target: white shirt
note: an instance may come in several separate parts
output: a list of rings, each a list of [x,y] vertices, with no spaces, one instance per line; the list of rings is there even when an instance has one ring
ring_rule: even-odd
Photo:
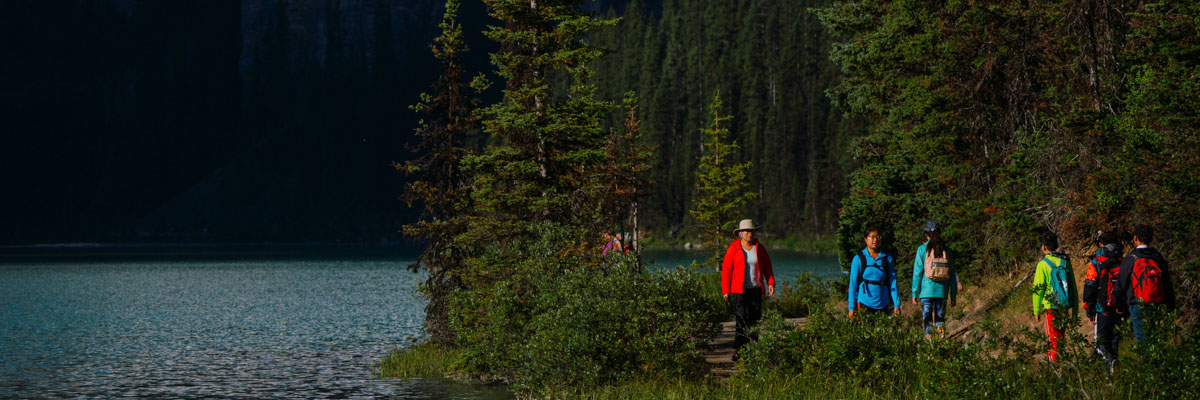
[[[751,250],[747,250],[743,247],[742,249],[744,253],[746,266],[745,271],[746,275],[743,287],[745,289],[755,288],[761,286],[761,274],[758,273],[758,262],[756,249],[758,244],[756,244]]]

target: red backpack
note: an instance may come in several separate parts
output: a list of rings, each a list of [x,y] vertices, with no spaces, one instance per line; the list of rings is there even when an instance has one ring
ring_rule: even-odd
[[[1121,257],[1113,257],[1099,256],[1094,258],[1098,263],[1096,268],[1098,272],[1096,280],[1098,287],[1101,291],[1099,299],[1100,303],[1107,309],[1115,309],[1119,303],[1119,293],[1116,291],[1119,286],[1119,272],[1121,264],[1123,260]]]
[[[1145,303],[1163,303],[1166,299],[1165,290],[1160,286],[1162,271],[1157,261],[1152,258],[1138,256],[1135,260],[1132,272],[1133,290],[1136,297]]]

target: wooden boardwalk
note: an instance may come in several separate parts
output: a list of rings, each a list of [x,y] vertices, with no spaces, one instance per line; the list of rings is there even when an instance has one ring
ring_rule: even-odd
[[[711,367],[713,377],[720,380],[725,380],[732,376],[736,370],[736,366],[732,359],[734,351],[735,322],[729,321],[721,324],[721,331],[714,339],[709,342],[707,347],[702,354],[706,361]],[[804,318],[790,318],[785,320],[798,326],[802,326],[808,321]]]

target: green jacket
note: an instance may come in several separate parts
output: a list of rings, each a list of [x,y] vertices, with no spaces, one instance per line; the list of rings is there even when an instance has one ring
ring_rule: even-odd
[[[912,283],[912,293],[914,298],[946,298],[956,302],[958,281],[957,272],[954,263],[953,253],[947,250],[947,254],[950,261],[951,279],[944,282],[936,282],[925,277],[924,272],[924,267],[928,241],[917,248],[914,263]]]
[[[1074,313],[1077,303],[1077,292],[1075,286],[1073,269],[1069,257],[1062,253],[1053,252],[1037,262],[1034,275],[1032,301],[1033,305],[1033,312],[1035,316],[1040,315],[1043,310],[1058,309],[1062,307],[1052,301],[1054,297],[1053,289],[1050,284],[1052,266],[1047,263],[1047,259],[1057,265],[1062,263],[1067,270],[1070,277],[1067,281],[1068,293],[1071,300],[1068,307]]]

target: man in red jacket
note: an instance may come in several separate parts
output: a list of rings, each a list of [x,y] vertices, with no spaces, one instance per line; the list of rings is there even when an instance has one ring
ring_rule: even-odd
[[[761,316],[764,286],[769,296],[773,296],[775,286],[771,261],[764,246],[759,244],[756,236],[758,229],[749,218],[740,221],[739,227],[734,231],[740,238],[732,242],[725,253],[722,264],[722,289],[724,300],[733,302],[736,319],[736,329],[735,346],[738,350],[751,339],[746,333],[747,329],[755,324]],[[737,361],[739,357],[736,349],[732,360]]]

